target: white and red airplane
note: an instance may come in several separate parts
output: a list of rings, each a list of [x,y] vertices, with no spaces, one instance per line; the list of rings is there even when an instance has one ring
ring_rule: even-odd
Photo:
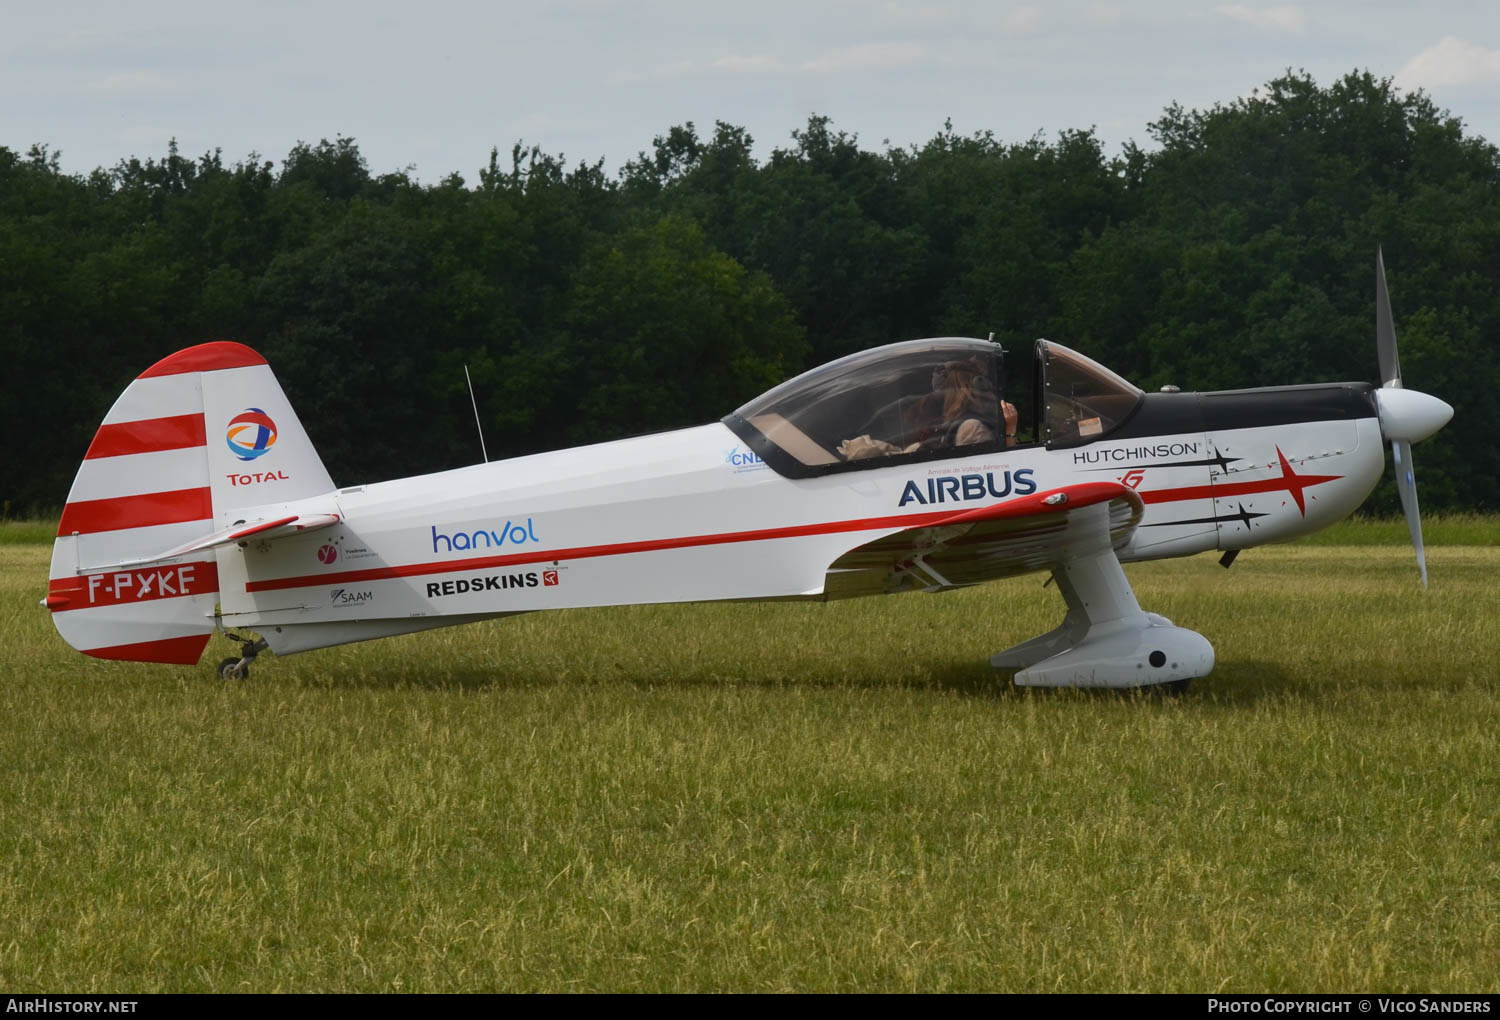
[[[914,590],[940,591],[1033,571],[1051,570],[1068,608],[1058,629],[996,654],[991,662],[1023,685],[1133,687],[1186,681],[1211,672],[1215,653],[1205,637],[1140,608],[1120,564],[1222,549],[1226,566],[1240,549],[1310,533],[1350,514],[1379,482],[1389,440],[1424,583],[1426,579],[1409,446],[1445,425],[1453,410],[1440,399],[1402,388],[1383,270],[1377,258],[1377,339],[1383,384],[1335,383],[1207,393],[1146,393],[1077,351],[1037,340],[1033,421],[1016,423],[1005,396],[1001,349],[987,340],[948,338],[898,343],[849,356],[787,381],[714,424],[374,484],[336,489],[265,360],[247,346],[217,341],[177,352],[144,371],[113,405],[86,454],[60,521],[45,604],[68,644],[98,658],[196,664],[215,631],[255,631],[218,671],[242,679],[259,650],[288,653],[541,610],[624,604],[725,600],[827,600]]]

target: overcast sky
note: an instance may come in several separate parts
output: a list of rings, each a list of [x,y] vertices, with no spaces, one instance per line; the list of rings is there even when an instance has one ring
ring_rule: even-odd
[[[67,1],[8,5],[0,32],[0,145],[22,150],[37,141],[62,151],[64,169],[79,173],[130,156],[161,157],[173,136],[186,156],[220,148],[231,163],[256,152],[279,163],[296,141],[353,136],[375,174],[413,166],[425,183],[458,171],[471,183],[494,145],[505,155],[515,141],[617,168],[673,125],[694,121],[705,136],[718,119],[749,129],[762,157],[816,112],[870,146],[919,144],[936,134],[947,117],[962,135],[989,129],[1006,142],[1093,126],[1112,153],[1127,139],[1149,146],[1147,126],[1171,102],[1202,109],[1246,94],[1290,68],[1307,70],[1323,85],[1356,68],[1423,90],[1477,134],[1500,145],[1500,4],[1492,0],[1267,3],[1053,0],[1038,4],[968,0],[763,0],[730,4],[665,0],[532,0],[529,4],[467,0],[214,3],[209,0]]]

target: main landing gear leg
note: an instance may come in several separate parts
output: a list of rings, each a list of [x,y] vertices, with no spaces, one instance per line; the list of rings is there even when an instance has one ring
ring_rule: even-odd
[[[1191,678],[1207,675],[1215,664],[1212,646],[1203,636],[1141,609],[1110,543],[1107,505],[1101,504],[1079,510],[1080,521],[1052,573],[1069,609],[1063,624],[1052,632],[996,654],[990,661],[995,668],[1015,670],[1014,682],[1019,686],[1057,686],[1131,688],[1167,684],[1177,691]]]
[[[268,644],[264,640],[248,638],[226,633],[226,636],[241,643],[241,656],[225,658],[218,664],[218,674],[221,680],[244,680],[249,678],[251,664],[259,653],[267,648]]]

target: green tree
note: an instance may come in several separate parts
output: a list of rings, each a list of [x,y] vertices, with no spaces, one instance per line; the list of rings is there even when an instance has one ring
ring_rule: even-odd
[[[552,420],[567,420],[558,433],[570,443],[602,439],[716,420],[779,380],[803,357],[803,335],[788,307],[763,274],[750,271],[708,244],[701,230],[689,221],[669,216],[648,227],[631,228],[594,246],[581,266],[569,307],[567,344],[560,358],[563,388],[552,394]]]
[[[1397,322],[1407,384],[1439,393],[1454,404],[1459,422],[1486,420],[1493,410],[1492,387],[1441,387],[1460,364],[1489,379],[1499,369],[1492,345],[1482,340],[1500,329],[1500,154],[1482,139],[1464,137],[1461,125],[1420,93],[1402,93],[1388,80],[1356,72],[1322,89],[1306,74],[1288,74],[1249,97],[1202,112],[1172,107],[1151,128],[1160,150],[1127,153],[1128,217],[1077,251],[1066,274],[1066,322],[1091,353],[1106,352],[1114,366],[1151,385],[1168,381],[1196,389],[1259,386],[1291,382],[1375,378],[1373,264],[1376,246],[1384,246]],[[1422,447],[1420,470],[1429,507],[1449,502],[1494,506],[1499,495],[1500,455],[1468,429],[1452,428]],[[1393,486],[1377,493],[1377,507],[1394,510]]]

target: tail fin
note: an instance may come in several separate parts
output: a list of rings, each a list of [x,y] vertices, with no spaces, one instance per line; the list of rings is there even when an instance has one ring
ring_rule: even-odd
[[[97,432],[69,493],[54,547],[46,604],[60,633],[73,648],[99,658],[189,664],[197,663],[214,629],[219,586],[214,549],[205,547],[149,566],[131,565],[203,540],[234,521],[237,509],[301,499],[332,491],[333,484],[264,358],[246,346],[216,341],[179,351],[147,369],[121,394]]]

